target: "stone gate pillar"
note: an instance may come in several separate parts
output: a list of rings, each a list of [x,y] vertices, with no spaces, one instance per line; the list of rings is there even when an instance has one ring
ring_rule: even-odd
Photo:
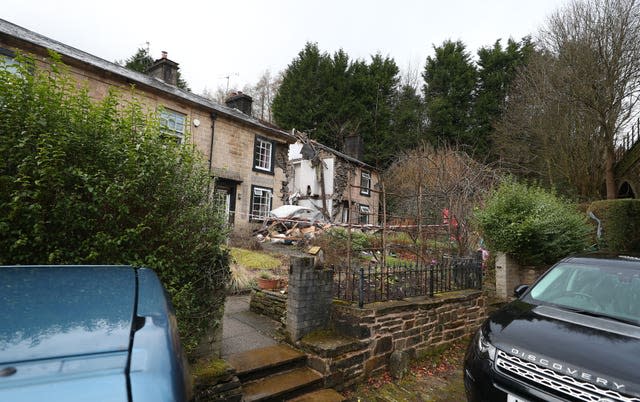
[[[520,267],[509,254],[498,252],[496,255],[495,269],[496,291],[497,296],[504,300],[507,300],[512,297],[514,288],[520,284],[520,272],[519,274]]]
[[[333,271],[329,269],[318,269],[314,267],[314,257],[291,257],[286,315],[286,329],[292,341],[297,341],[310,332],[328,327],[332,303]]]

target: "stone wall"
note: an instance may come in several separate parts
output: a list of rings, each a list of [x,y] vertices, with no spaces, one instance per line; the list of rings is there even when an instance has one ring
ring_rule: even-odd
[[[550,267],[546,266],[520,266],[513,257],[507,254],[498,252],[496,256],[495,270],[496,292],[496,296],[504,300],[513,299],[513,292],[516,286],[523,284],[531,285]]]
[[[285,324],[287,298],[286,294],[259,289],[255,289],[251,295],[250,306],[250,310],[254,312],[268,317],[280,323]]]
[[[519,284],[525,284],[530,285],[534,283],[537,279],[550,268],[546,266],[525,266],[520,268],[519,274],[520,282]]]
[[[376,372],[383,370],[388,367],[390,357],[393,352],[403,353],[412,358],[421,357],[430,351],[470,335],[478,328],[486,317],[485,298],[481,291],[472,290],[448,293],[431,298],[416,298],[410,301],[395,301],[366,306],[362,309],[335,301],[332,310],[332,323],[336,332],[342,335],[343,341],[334,341],[335,348],[315,349],[309,361],[310,366],[324,374],[326,379],[326,385],[340,389],[346,388]]]
[[[328,269],[315,269],[314,257],[292,257],[290,265],[286,320],[286,330],[290,339],[295,342],[310,332],[327,327],[329,321],[332,299],[333,271]]]
[[[236,375],[236,370],[227,363],[221,360],[217,360],[210,362],[199,362],[194,365],[193,370],[193,382],[194,402],[238,402],[242,401],[242,385],[239,379]]]

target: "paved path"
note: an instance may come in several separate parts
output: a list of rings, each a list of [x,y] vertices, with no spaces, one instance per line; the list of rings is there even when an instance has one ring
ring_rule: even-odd
[[[249,306],[250,296],[246,295],[239,296],[227,296],[223,321],[223,335],[221,353],[223,359],[229,355],[278,344],[274,339],[278,327],[278,323],[264,316],[249,311]]]

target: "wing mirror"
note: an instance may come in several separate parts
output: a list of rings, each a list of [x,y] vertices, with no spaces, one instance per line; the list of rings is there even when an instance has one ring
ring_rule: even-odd
[[[516,287],[515,286],[514,293],[513,293],[516,298],[520,298],[529,288],[529,285],[525,285],[523,284]]]

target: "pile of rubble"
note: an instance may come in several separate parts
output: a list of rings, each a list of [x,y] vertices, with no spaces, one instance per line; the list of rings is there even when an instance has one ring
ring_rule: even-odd
[[[284,218],[271,218],[260,229],[254,232],[254,234],[260,242],[269,241],[273,243],[279,243],[292,244],[300,242],[306,242],[313,239],[320,234],[331,228],[333,224],[317,221],[300,220]]]

